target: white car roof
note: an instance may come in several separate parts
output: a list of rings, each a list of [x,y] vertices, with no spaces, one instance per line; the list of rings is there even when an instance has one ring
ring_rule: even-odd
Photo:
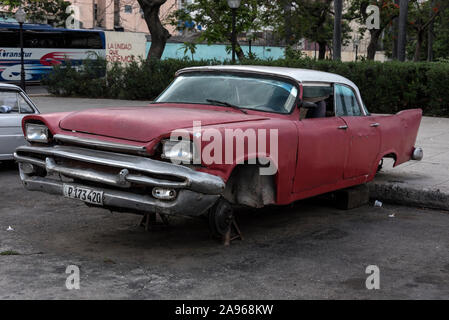
[[[342,76],[336,74],[313,70],[307,69],[291,68],[283,67],[261,66],[230,65],[221,65],[219,66],[211,66],[191,67],[182,69],[177,72],[177,75],[184,72],[197,71],[226,71],[247,72],[281,76],[286,76],[302,83],[307,82],[318,82],[339,83],[348,85],[354,88],[358,87],[350,80]]]
[[[20,87],[12,84],[2,83],[0,83],[0,89],[3,88],[8,88],[19,89],[20,91]]]

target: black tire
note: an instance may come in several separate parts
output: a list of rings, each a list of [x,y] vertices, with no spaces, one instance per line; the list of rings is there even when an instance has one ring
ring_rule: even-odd
[[[222,238],[227,232],[231,226],[233,218],[233,209],[230,203],[222,198],[209,210],[208,215],[208,222],[210,231],[213,237],[218,238]]]

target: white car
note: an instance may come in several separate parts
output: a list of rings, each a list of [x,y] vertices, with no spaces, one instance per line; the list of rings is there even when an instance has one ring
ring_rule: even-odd
[[[18,86],[10,84],[4,84],[0,83],[0,160],[12,160],[15,149],[19,146],[27,144],[22,131],[22,118],[27,115],[39,113],[38,109],[24,91]]]

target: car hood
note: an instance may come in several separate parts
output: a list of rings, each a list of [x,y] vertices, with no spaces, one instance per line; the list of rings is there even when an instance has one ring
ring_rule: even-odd
[[[227,110],[221,107],[217,108],[213,106],[202,108],[198,106],[187,107],[183,107],[175,105],[152,105],[144,107],[131,107],[113,108],[91,109],[72,113],[66,116],[60,121],[59,125],[61,129],[115,138],[139,142],[148,142],[163,135],[169,134],[173,130],[193,127],[193,121],[201,121],[201,127],[217,124],[222,124],[246,121],[262,120],[267,118],[256,115],[248,115],[231,109]]]

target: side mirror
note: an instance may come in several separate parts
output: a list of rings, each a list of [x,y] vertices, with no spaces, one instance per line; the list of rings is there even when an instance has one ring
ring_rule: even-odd
[[[303,101],[301,105],[302,108],[309,109],[314,109],[318,107],[316,103],[305,101]]]

